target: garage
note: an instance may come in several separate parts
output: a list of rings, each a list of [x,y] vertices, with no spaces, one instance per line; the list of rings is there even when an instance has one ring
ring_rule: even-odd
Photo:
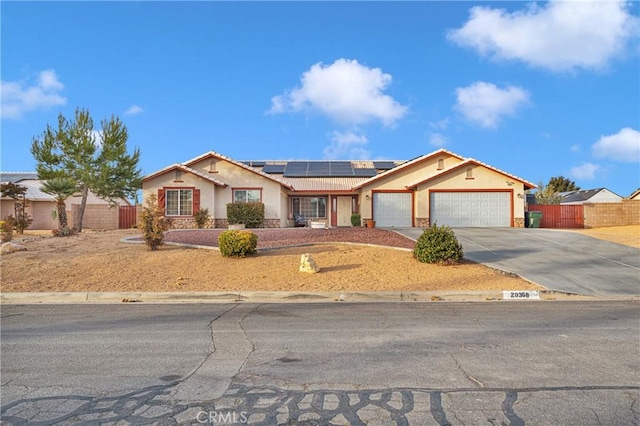
[[[430,192],[430,223],[435,223],[452,227],[511,227],[511,192],[468,192],[459,191],[455,192]]]
[[[373,218],[376,222],[376,226],[383,227],[412,227],[412,193],[408,192],[373,192]]]

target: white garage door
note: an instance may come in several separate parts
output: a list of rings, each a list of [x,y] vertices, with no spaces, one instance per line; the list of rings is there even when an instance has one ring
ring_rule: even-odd
[[[430,223],[435,223],[452,227],[511,227],[511,212],[510,193],[506,192],[433,192],[430,196]]]
[[[412,227],[411,198],[412,193],[373,193],[373,215],[376,222],[376,226],[383,227]]]

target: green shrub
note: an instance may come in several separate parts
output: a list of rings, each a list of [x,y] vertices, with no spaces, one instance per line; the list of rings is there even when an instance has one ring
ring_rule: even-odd
[[[218,238],[218,243],[221,254],[225,257],[245,257],[256,252],[258,238],[257,235],[250,231],[234,230],[229,230],[221,233]]]
[[[351,215],[351,225],[354,227],[360,227],[361,225],[361,215],[358,213]]]
[[[146,205],[143,209],[140,218],[140,222],[139,226],[142,232],[143,238],[149,249],[153,251],[163,244],[164,238],[164,233],[169,227],[169,223],[164,216],[163,208],[160,207],[157,202],[157,197],[155,194],[151,194],[146,201]]]
[[[209,219],[209,212],[207,208],[203,208],[205,209],[201,209],[194,215],[194,219],[198,228],[204,228],[204,227]]]
[[[448,226],[438,226],[435,223],[432,227],[426,228],[416,242],[413,252],[413,256],[420,262],[450,264],[456,263],[463,258],[463,250],[454,233]]]
[[[248,228],[258,228],[263,226],[265,215],[264,211],[265,211],[263,203],[229,203],[227,206],[227,219],[229,224],[243,224]]]

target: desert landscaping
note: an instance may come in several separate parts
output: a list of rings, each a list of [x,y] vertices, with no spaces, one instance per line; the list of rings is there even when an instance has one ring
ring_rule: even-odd
[[[223,258],[217,250],[166,245],[151,253],[144,244],[121,242],[123,238],[140,237],[137,230],[103,231],[86,231],[76,236],[55,238],[29,232],[14,239],[28,250],[1,256],[2,292],[96,292],[119,291],[153,292],[212,291],[301,291],[312,292],[335,291],[414,291],[504,289],[537,289],[541,287],[518,278],[501,274],[484,266],[467,262],[451,266],[427,265],[414,260],[409,249],[414,245],[412,241],[391,231],[356,229],[349,232],[348,240],[366,239],[372,242],[393,245],[397,248],[357,244],[322,242],[329,235],[322,230],[294,229],[287,231],[257,231],[259,238],[258,254],[241,259]],[[214,236],[219,230],[170,231],[166,241],[179,241],[200,244],[214,244]],[[322,269],[317,275],[298,272],[300,255],[308,252]],[[302,244],[307,242],[316,244],[265,250],[265,246]]]
[[[413,259],[410,251],[414,242],[389,230],[356,228],[343,231],[301,229],[279,230],[256,230],[259,237],[258,253],[250,257],[238,259],[222,257],[218,250],[166,244],[153,253],[141,242],[122,242],[126,238],[140,238],[138,230],[101,231],[91,230],[69,237],[51,237],[50,232],[27,231],[23,236],[16,235],[13,241],[25,246],[28,250],[1,256],[0,261],[2,292],[100,292],[121,291],[125,292],[284,291],[322,292],[327,291],[371,291],[530,290],[543,288],[517,277],[506,275],[481,265],[466,261],[450,266],[424,264]],[[575,231],[640,248],[640,226]],[[169,231],[166,241],[214,246],[219,230]],[[298,271],[301,254],[309,253],[322,269],[319,274],[305,274]]]

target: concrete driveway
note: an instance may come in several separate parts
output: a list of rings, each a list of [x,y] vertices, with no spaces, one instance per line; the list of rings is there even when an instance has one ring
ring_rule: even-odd
[[[574,232],[557,230],[518,228],[453,228],[459,241],[463,246],[465,258],[494,268],[513,273],[553,290],[577,294],[597,296],[640,296],[640,250],[630,247],[585,236]],[[416,228],[394,229],[412,239],[416,239],[422,234],[422,229]]]

